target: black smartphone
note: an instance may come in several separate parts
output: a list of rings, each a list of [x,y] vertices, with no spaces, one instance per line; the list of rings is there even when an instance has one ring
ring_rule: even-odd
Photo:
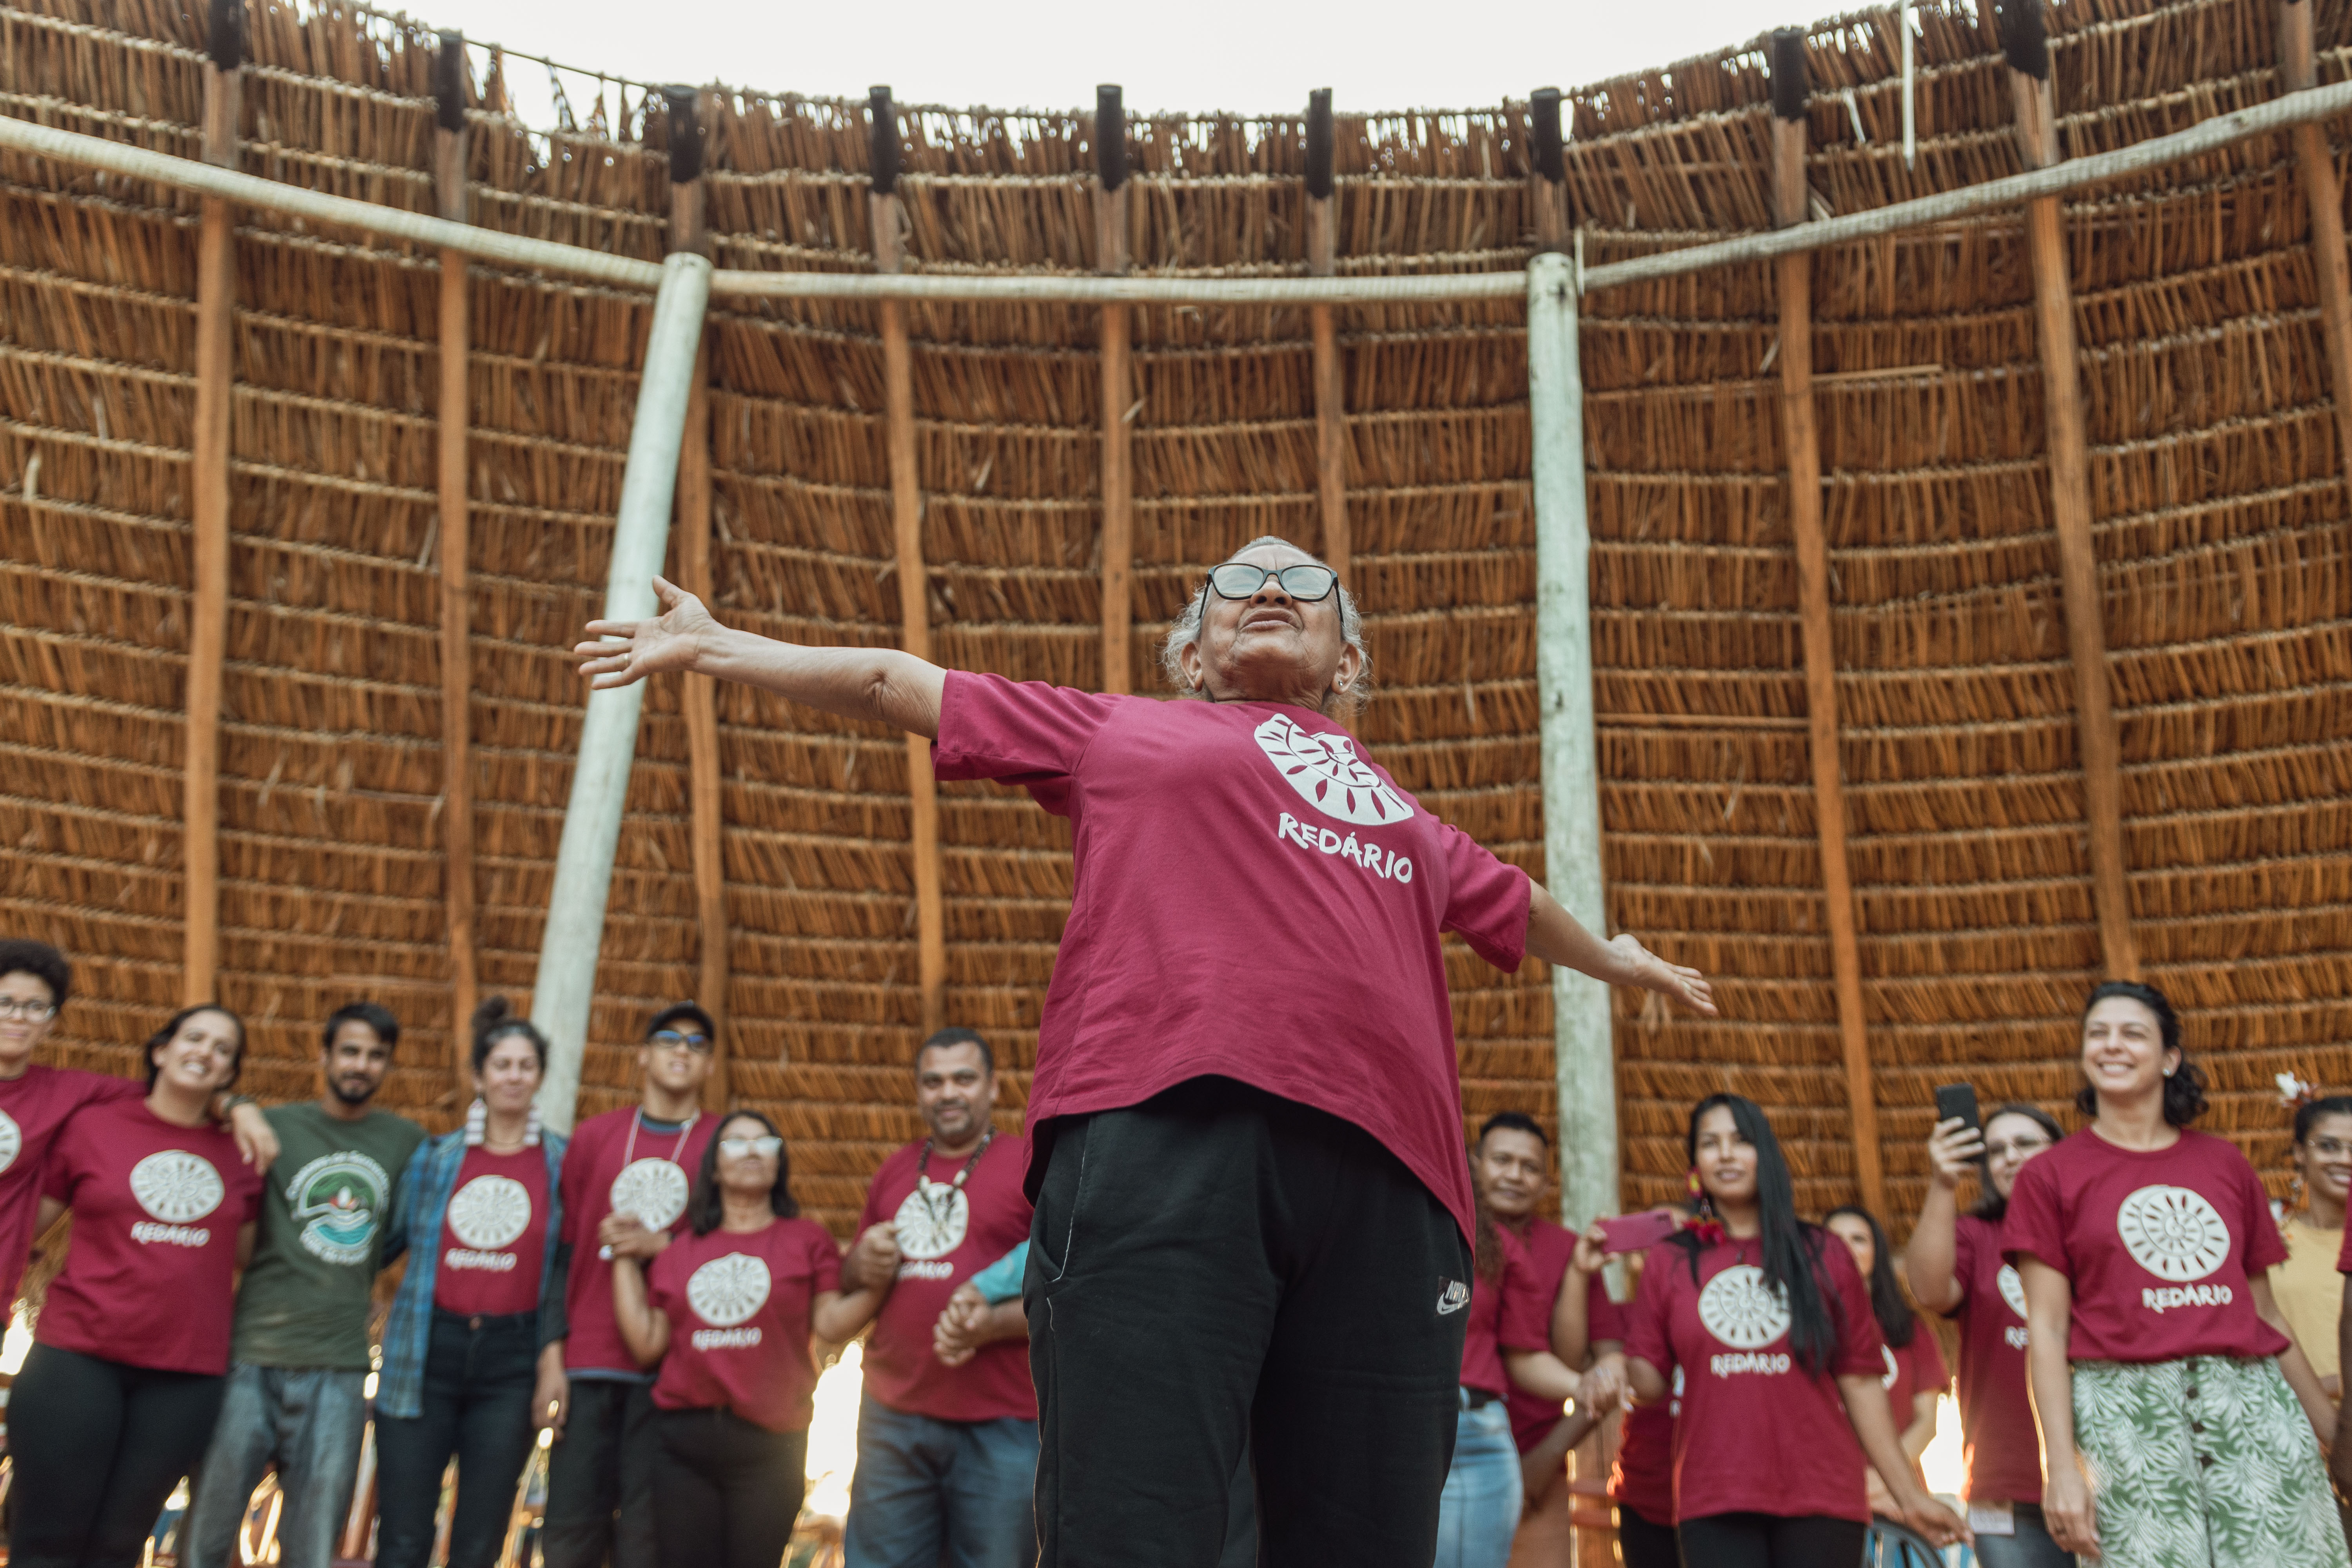
[[[1971,1130],[1980,1130],[1979,1100],[1973,1085],[1966,1083],[1937,1086],[1934,1091],[1937,1121],[1938,1124],[1956,1119],[1961,1120]]]

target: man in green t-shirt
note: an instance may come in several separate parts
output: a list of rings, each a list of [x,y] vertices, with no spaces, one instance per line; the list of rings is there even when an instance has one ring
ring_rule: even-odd
[[[416,1123],[370,1106],[391,1065],[400,1027],[381,1005],[359,1001],[333,1013],[324,1029],[325,1093],[316,1101],[278,1106],[266,1113],[282,1148],[269,1173],[256,1245],[237,1300],[227,1389],[185,1526],[193,1568],[236,1568],[236,1535],[253,1491],[273,1461],[285,1500],[277,1532],[279,1568],[329,1568],[353,1493],[367,1412],[365,1387],[371,1364],[368,1323],[373,1281],[397,1248],[395,1210],[402,1175],[425,1134]]]

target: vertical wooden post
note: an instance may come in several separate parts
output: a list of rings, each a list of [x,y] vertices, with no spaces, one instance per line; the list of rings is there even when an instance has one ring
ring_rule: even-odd
[[[468,465],[470,400],[468,374],[470,286],[467,258],[458,250],[444,248],[439,258],[438,542],[442,689],[444,893],[451,984],[450,1067],[457,1102],[463,1103],[471,1085],[469,1026],[478,994],[470,728],[469,554],[470,540]],[[439,213],[446,221],[469,222],[465,105],[466,64],[462,34],[444,31],[436,65],[435,174]]]
[[[2292,137],[2310,216],[2310,246],[2318,293],[2325,349],[2336,421],[2340,466],[2352,483],[2352,262],[2347,261],[2341,188],[2326,128],[2317,121],[2296,125]],[[2282,0],[2279,10],[2278,53],[2282,90],[2299,91],[2316,86],[2313,6],[2309,0]]]
[[[2052,506],[2077,705],[2078,738],[2095,900],[2105,969],[2110,977],[2137,979],[2139,975],[2121,835],[2122,808],[2119,753],[2104,633],[2104,616],[2087,479],[2087,444],[2068,257],[2059,197],[2051,195],[2027,204],[2028,235],[2036,300],[2037,333],[2043,374]],[[2001,14],[2002,42],[2009,62],[2018,142],[2027,168],[2047,168],[2060,160],[2042,0],[2013,0]]]
[[[1869,1057],[1843,803],[1828,565],[1822,510],[1821,466],[1812,385],[1811,251],[1778,258],[1781,408],[1791,536],[1796,561],[1818,842],[1832,953],[1834,994],[1849,1100],[1859,1199],[1876,1213],[1886,1213],[1872,1069]],[[1807,222],[1811,198],[1805,172],[1809,86],[1805,33],[1786,28],[1773,34],[1773,208],[1777,227]]]
[[[1102,447],[1100,467],[1103,690],[1121,694],[1131,691],[1132,557],[1133,553],[1131,452],[1132,367],[1129,307],[1114,303],[1100,308],[1100,360]],[[1097,176],[1094,205],[1098,273],[1122,275],[1129,266],[1127,170],[1122,90],[1117,84],[1098,86],[1094,135]]]
[[[713,1066],[704,1088],[704,1105],[715,1114],[730,1105],[730,926],[726,899],[722,776],[714,678],[689,674],[685,678],[680,697],[689,746],[690,842],[697,897],[699,956],[697,999],[717,1023]],[[707,603],[712,596],[712,481],[707,327],[689,385],[678,467],[675,522],[680,585]],[[671,185],[670,249],[706,256],[709,251],[698,95],[691,87],[666,87]]]
[[[202,202],[197,256],[196,382],[192,437],[192,595],[185,704],[183,862],[184,888],[184,1005],[212,1000],[217,995],[219,956],[219,755],[229,562],[229,464],[236,284],[234,215],[226,200],[206,196]],[[208,16],[201,153],[205,162],[232,169],[236,163],[244,33],[243,0],[212,0]]]
[[[919,658],[930,658],[927,572],[921,537],[923,512],[914,426],[910,346],[904,302],[886,300],[881,306],[886,388],[886,437],[892,492],[904,648]],[[907,736],[913,876],[917,898],[919,974],[923,1033],[928,1036],[944,1025],[945,958],[943,890],[937,790],[929,742],[919,736]],[[901,212],[895,188],[902,160],[892,95],[887,86],[876,86],[869,94],[871,189],[869,204],[877,271],[896,274],[904,265]]]
[[[1334,307],[1310,306],[1313,383],[1317,419],[1318,493],[1322,558],[1348,583],[1350,577],[1353,545],[1346,501],[1348,440],[1344,373],[1337,342]],[[1330,88],[1311,91],[1305,127],[1307,258],[1311,275],[1328,278],[1336,272],[1335,144]]]

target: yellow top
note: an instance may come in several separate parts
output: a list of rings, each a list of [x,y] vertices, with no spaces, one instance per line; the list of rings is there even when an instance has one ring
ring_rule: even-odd
[[[2345,1237],[2342,1230],[2325,1231],[2315,1228],[2305,1215],[2288,1215],[2280,1227],[2289,1249],[2288,1259],[2270,1269],[2271,1289],[2292,1333],[2316,1374],[2324,1378],[2339,1373],[2338,1327],[2346,1278],[2336,1270]]]

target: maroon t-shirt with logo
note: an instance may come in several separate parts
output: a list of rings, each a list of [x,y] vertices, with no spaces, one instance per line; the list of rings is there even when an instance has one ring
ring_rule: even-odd
[[[1472,1272],[1461,1381],[1463,1386],[1506,1395],[1511,1389],[1503,1351],[1541,1351],[1549,1349],[1549,1303],[1538,1304],[1536,1285],[1524,1249],[1511,1233],[1497,1226],[1494,1234],[1502,1257],[1500,1271],[1491,1282]]]
[[[1835,1377],[1885,1373],[1884,1342],[1863,1281],[1844,1245],[1825,1232],[1809,1230],[1821,1287],[1841,1332],[1828,1363],[1815,1375],[1797,1362],[1789,1343],[1790,1317],[1784,1298],[1764,1285],[1757,1239],[1727,1240],[1701,1247],[1695,1283],[1688,1249],[1671,1240],[1650,1248],[1629,1320],[1626,1350],[1670,1378],[1676,1367],[1685,1372],[1681,1416],[1675,1427],[1675,1517],[1677,1522],[1727,1512],[1751,1511],[1780,1517],[1823,1516],[1868,1522],[1864,1457]]]
[[[1075,889],[1044,1013],[1029,1108],[1031,1125],[1051,1117],[1131,1106],[1189,1079],[1221,1075],[1328,1112],[1370,1131],[1449,1208],[1467,1239],[1475,1230],[1441,931],[1456,931],[1487,962],[1512,971],[1523,955],[1530,889],[1526,876],[1433,816],[1376,765],[1341,725],[1302,706],[1265,702],[1160,701],[949,672],[933,760],[938,777],[1017,783],[1073,824]],[[1285,976],[1280,984],[1239,984],[1258,974]]]
[[[722,1118],[698,1114],[677,1130],[663,1131],[641,1124],[641,1108],[629,1105],[580,1122],[564,1152],[560,1182],[564,1240],[572,1248],[565,1293],[568,1336],[563,1355],[567,1369],[642,1373],[620,1333],[614,1312],[611,1262],[600,1257],[599,1229],[607,1215],[625,1205],[652,1229],[679,1234],[685,1227],[688,1200],[709,1143]]]
[[[2168,1148],[2143,1152],[2117,1148],[2086,1127],[2024,1164],[2013,1185],[2000,1245],[2011,1262],[2029,1255],[2068,1277],[2074,1291],[2068,1359],[2146,1363],[2203,1355],[2247,1358],[2275,1356],[2291,1342],[2256,1314],[2248,1281],[2285,1258],[2286,1251],[2260,1179],[2235,1143],[2189,1128]]]
[[[1953,1278],[1963,1294],[1948,1314],[1959,1331],[1958,1394],[1962,1423],[1967,1499],[1990,1502],[2040,1502],[2042,1482],[2039,1432],[2030,1401],[2026,1361],[2027,1331],[2024,1291],[2018,1272],[2000,1254],[2000,1224],[1966,1214],[1957,1219]]]
[[[1033,1210],[1022,1185],[1029,1151],[1026,1138],[999,1133],[971,1158],[978,1162],[959,1194],[951,1184],[969,1162],[933,1154],[929,1163],[927,1193],[917,1194],[922,1142],[896,1151],[877,1173],[857,1227],[860,1234],[876,1224],[895,1221],[903,1260],[869,1336],[863,1362],[865,1392],[893,1410],[957,1422],[1038,1418],[1025,1342],[1007,1339],[982,1346],[964,1364],[949,1368],[935,1354],[933,1332],[940,1312],[956,1288],[1029,1237]]]
[[[536,1146],[498,1154],[478,1145],[466,1151],[445,1215],[434,1293],[436,1307],[457,1315],[504,1316],[537,1310],[545,1260],[549,1189],[545,1152]]]
[[[1914,1396],[1923,1392],[1940,1395],[1950,1384],[1950,1375],[1933,1330],[1923,1322],[1915,1321],[1912,1340],[1905,1346],[1884,1345],[1885,1371],[1881,1383],[1886,1390],[1897,1435],[1915,1420]]]
[[[1575,1248],[1576,1234],[1553,1221],[1537,1216],[1519,1239],[1528,1262],[1527,1278],[1532,1295],[1523,1310],[1534,1313],[1543,1326],[1544,1342],[1539,1345],[1513,1348],[1549,1348],[1549,1324]],[[1540,1444],[1562,1417],[1561,1405],[1513,1385],[1505,1392],[1516,1446],[1524,1454]],[[1598,1275],[1590,1279],[1587,1297],[1589,1342],[1623,1340],[1622,1310],[1609,1297],[1604,1281]]]
[[[144,1090],[139,1080],[35,1064],[15,1079],[0,1080],[0,1302],[14,1303],[34,1243],[43,1174],[52,1142],[69,1117],[85,1106],[144,1099]]]
[[[228,1369],[238,1228],[258,1216],[265,1178],[241,1162],[233,1136],[209,1124],[191,1129],[166,1122],[148,1110],[142,1096],[89,1106],[67,1122],[51,1145],[41,1190],[69,1206],[74,1221],[66,1266],[49,1287],[35,1337],[54,1348],[150,1369],[219,1375]]]
[[[678,1236],[647,1268],[648,1300],[669,1320],[669,1342],[651,1398],[664,1409],[723,1409],[770,1431],[805,1430],[811,1423],[816,1373],[808,1353],[814,1296],[839,1289],[840,1252],[827,1230],[811,1220],[780,1218],[758,1232]]]

